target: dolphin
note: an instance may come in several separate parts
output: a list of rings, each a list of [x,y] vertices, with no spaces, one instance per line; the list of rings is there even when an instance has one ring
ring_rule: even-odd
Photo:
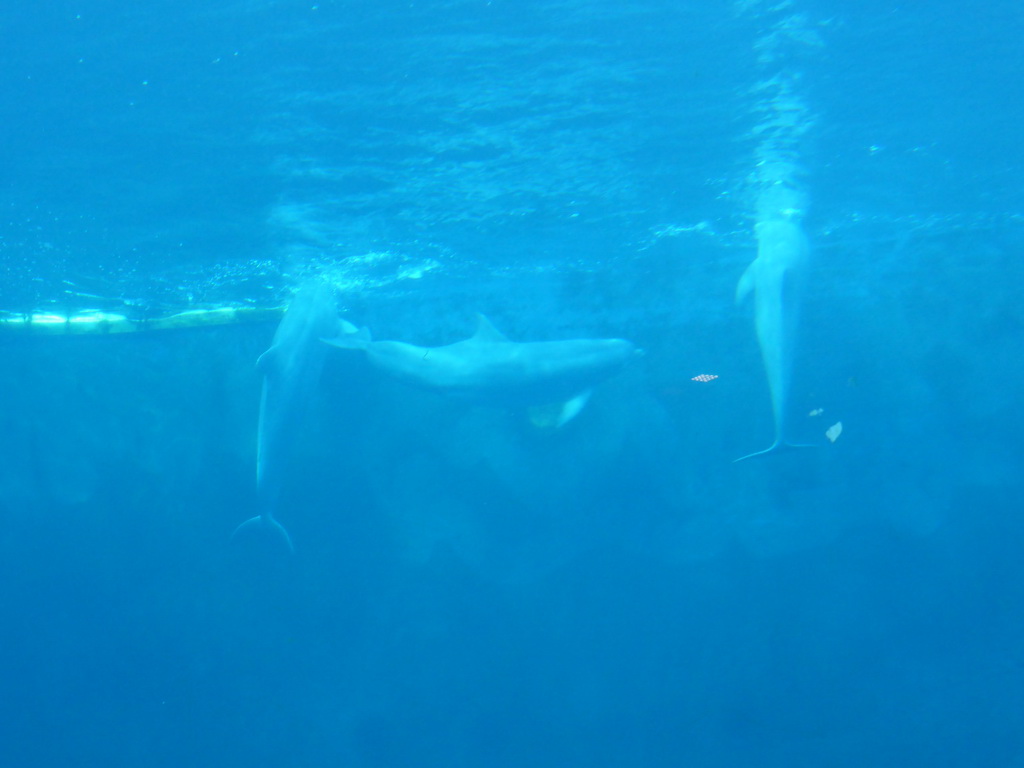
[[[738,461],[791,448],[811,447],[790,442],[788,438],[787,410],[803,279],[809,256],[809,246],[806,236],[798,223],[789,218],[775,217],[757,222],[755,229],[758,248],[757,256],[744,273],[737,286],[736,295],[738,303],[754,292],[754,323],[770,391],[775,430],[775,440],[769,448],[741,457]]]
[[[621,339],[584,339],[521,343],[511,341],[502,334],[482,315],[477,315],[477,331],[468,339],[441,347],[423,347],[397,341],[373,341],[367,328],[356,330],[349,324],[341,336],[323,339],[335,347],[364,350],[371,365],[409,384],[482,404],[531,407],[562,404],[553,421],[559,427],[577,415],[587,401],[593,386],[617,372],[637,351],[634,343]]]
[[[276,331],[270,348],[258,358],[257,367],[264,377],[260,405],[257,442],[256,479],[259,514],[241,524],[231,536],[259,534],[277,543],[282,550],[294,551],[290,536],[275,516],[288,468],[288,460],[294,441],[295,432],[305,413],[307,404],[318,382],[326,356],[326,348],[319,341],[322,336],[337,333],[339,323],[333,291],[328,285],[321,283],[302,285],[291,301]]]

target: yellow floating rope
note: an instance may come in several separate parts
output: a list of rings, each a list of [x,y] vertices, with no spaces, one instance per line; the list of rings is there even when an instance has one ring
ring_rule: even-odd
[[[14,332],[38,335],[99,335],[196,328],[278,320],[283,312],[283,308],[222,307],[224,308],[190,310],[159,318],[145,319],[131,319],[124,315],[97,311],[89,311],[68,315],[49,312],[37,312],[29,314],[0,317],[0,332]]]

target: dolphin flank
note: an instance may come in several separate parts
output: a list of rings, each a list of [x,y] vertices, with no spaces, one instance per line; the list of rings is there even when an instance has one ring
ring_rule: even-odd
[[[373,341],[366,328],[323,340],[335,347],[364,350],[371,364],[406,383],[482,404],[524,406],[562,404],[555,422],[559,427],[575,416],[584,406],[593,386],[617,372],[637,351],[635,345],[624,339],[589,339],[520,343],[509,341],[482,315],[478,315],[477,329],[472,337],[446,346],[422,347],[398,341]]]

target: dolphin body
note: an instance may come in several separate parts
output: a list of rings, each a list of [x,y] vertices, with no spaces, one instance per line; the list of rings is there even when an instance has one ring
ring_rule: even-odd
[[[482,404],[525,407],[562,404],[554,424],[561,426],[578,414],[588,399],[593,386],[617,372],[637,351],[634,343],[621,339],[589,339],[520,343],[510,341],[482,315],[478,315],[477,331],[469,338],[446,346],[423,347],[397,341],[373,341],[367,328],[350,332],[323,340],[335,347],[364,350],[372,365],[409,384]]]
[[[805,234],[796,222],[788,218],[772,218],[757,222],[755,230],[758,247],[757,257],[749,266],[738,283],[736,294],[737,301],[741,301],[754,292],[755,327],[770,391],[775,429],[775,441],[766,449],[743,456],[738,461],[787,449],[812,446],[796,444],[788,440],[787,410],[803,279],[809,256],[809,245]]]
[[[270,348],[259,357],[256,368],[264,375],[258,425],[256,475],[259,514],[241,524],[234,532],[232,538],[242,535],[260,535],[276,543],[281,550],[294,551],[288,532],[275,517],[286,475],[296,428],[303,418],[309,400],[317,385],[326,356],[326,349],[320,341],[321,337],[337,333],[339,324],[333,290],[323,283],[305,285],[296,293],[276,331]]]

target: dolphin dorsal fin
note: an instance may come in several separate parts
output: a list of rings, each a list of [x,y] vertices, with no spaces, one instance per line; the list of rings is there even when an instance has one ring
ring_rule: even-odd
[[[502,342],[510,342],[500,331],[499,332],[483,314],[477,314],[477,326],[476,331],[471,338],[475,341],[495,343]]]
[[[341,331],[337,337],[333,338],[322,337],[321,340],[331,345],[344,349],[366,349],[372,341],[371,333],[367,327],[356,328],[354,325],[344,320],[339,320],[339,327]]]
[[[338,335],[349,335],[358,333],[360,329],[352,323],[343,318],[339,318],[337,322]]]
[[[278,361],[280,353],[279,349],[277,345],[273,345],[258,357],[256,367],[259,372],[266,375],[274,371],[279,365]]]

